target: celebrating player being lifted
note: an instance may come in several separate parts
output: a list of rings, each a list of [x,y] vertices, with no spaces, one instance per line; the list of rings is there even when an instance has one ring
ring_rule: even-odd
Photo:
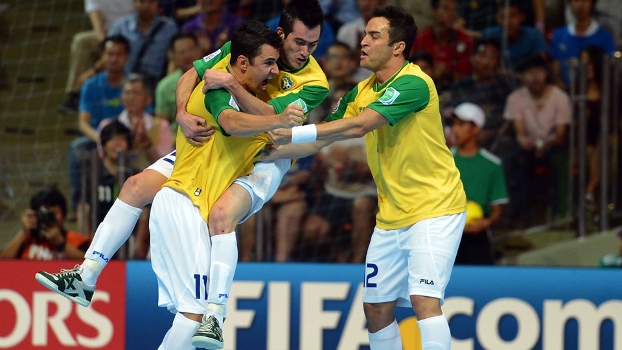
[[[448,323],[440,307],[449,280],[465,221],[466,196],[451,153],[445,144],[437,94],[433,81],[416,65],[406,60],[416,33],[414,19],[401,8],[388,6],[374,9],[373,17],[367,24],[361,46],[360,65],[375,73],[359,84],[342,98],[335,112],[327,117],[327,124],[301,126],[290,129],[273,131],[273,140],[278,143],[291,142],[272,153],[271,158],[305,156],[334,141],[365,136],[368,163],[377,186],[379,211],[376,218],[376,224],[367,253],[363,298],[371,349],[385,350],[402,349],[400,331],[394,317],[395,306],[412,306],[417,316],[424,350],[450,350],[451,338]]]

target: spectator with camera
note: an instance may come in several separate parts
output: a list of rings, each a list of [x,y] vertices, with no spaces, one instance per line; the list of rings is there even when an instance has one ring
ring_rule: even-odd
[[[37,192],[30,200],[30,209],[26,210],[22,216],[22,226],[10,242],[0,252],[0,258],[17,258],[35,260],[79,259],[83,257],[88,247],[88,239],[80,233],[65,229],[64,223],[67,212],[66,200],[62,193],[55,187]]]

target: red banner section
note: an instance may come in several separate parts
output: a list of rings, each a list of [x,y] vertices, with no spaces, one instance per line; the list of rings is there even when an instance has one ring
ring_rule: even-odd
[[[66,269],[74,266],[78,262],[69,261],[53,262],[5,260],[0,262],[0,349],[38,349],[45,348],[52,349],[66,347],[74,349],[123,349],[125,345],[126,275],[125,263],[116,261],[109,263],[99,279],[91,305],[87,308],[80,306],[40,285],[33,276],[39,271],[58,272],[62,268]]]

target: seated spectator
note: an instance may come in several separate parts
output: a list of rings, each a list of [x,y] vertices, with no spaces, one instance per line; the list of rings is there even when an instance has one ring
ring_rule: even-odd
[[[69,169],[71,192],[71,208],[75,213],[76,205],[79,199],[78,192],[80,185],[80,162],[88,152],[96,148],[99,141],[97,129],[102,120],[113,118],[117,118],[123,109],[121,98],[122,85],[125,79],[124,66],[128,59],[130,50],[128,40],[120,35],[107,37],[104,41],[103,55],[105,59],[105,70],[86,81],[82,87],[80,95],[79,128],[82,135],[74,140],[70,145],[69,158]]]
[[[189,20],[182,26],[182,30],[193,33],[197,36],[202,54],[206,55],[216,50],[230,40],[233,32],[245,19],[228,11],[225,5],[225,0],[198,0],[201,9],[199,14],[193,18]]]
[[[318,42],[315,50],[312,55],[317,58],[320,58],[326,55],[330,45],[332,45],[335,41],[335,33],[331,25],[325,20],[322,27],[322,31]],[[269,28],[276,31],[280,24],[280,15],[277,15],[266,22]],[[284,6],[288,4],[292,0],[281,0]]]
[[[104,70],[104,62],[101,56],[101,48],[107,32],[111,25],[117,20],[133,13],[134,9],[130,0],[87,0],[84,2],[85,8],[85,12],[88,16],[91,26],[91,30],[80,32],[73,36],[70,52],[69,71],[65,92],[68,95],[66,101],[57,108],[58,112],[69,114],[78,113],[79,99],[80,88],[85,80]]]
[[[548,205],[555,205],[564,176],[559,176],[565,172],[565,166],[556,165],[555,158],[566,158],[567,144],[566,140],[567,128],[570,122],[571,109],[569,96],[562,90],[551,83],[548,65],[542,57],[536,56],[525,63],[521,68],[521,79],[523,86],[511,93],[507,100],[504,117],[513,122],[519,149],[510,166],[512,176],[510,180],[515,213],[514,219],[527,221],[531,212],[526,212],[526,208],[534,208],[533,201],[544,193]],[[554,206],[551,211],[551,215],[557,214]],[[540,179],[544,174],[548,179]],[[545,187],[541,188],[542,183]]]
[[[89,245],[89,239],[80,233],[65,229],[64,223],[67,212],[66,199],[58,189],[51,188],[37,192],[30,200],[30,209],[26,210],[22,216],[22,227],[0,252],[0,258],[17,258],[35,260],[82,259]]]
[[[434,21],[431,26],[423,28],[417,35],[415,41],[411,50],[411,54],[419,50],[423,50],[429,53],[434,59],[435,74],[437,89],[441,92],[454,82],[459,80],[467,76],[472,73],[471,58],[473,51],[473,38],[463,30],[455,28],[459,18],[457,10],[457,0],[431,0],[432,16]]]
[[[169,61],[174,64],[175,70],[158,82],[155,95],[155,115],[169,122],[173,131],[177,130],[176,113],[176,96],[175,96],[177,84],[182,74],[193,67],[193,62],[201,57],[201,52],[198,45],[198,41],[195,35],[191,33],[181,31],[174,36],[168,50]]]
[[[493,265],[495,260],[492,242],[492,236],[491,227],[502,217],[502,205],[509,202],[503,167],[499,158],[479,146],[479,135],[485,123],[485,116],[483,110],[474,104],[466,102],[457,106],[452,113],[452,134],[454,147],[452,151],[456,165],[459,170],[467,199],[476,203],[483,209],[483,217],[466,224],[455,261],[456,264],[482,265]]]
[[[554,83],[566,90],[569,83],[569,59],[579,59],[579,53],[586,47],[590,45],[594,45],[599,47],[604,50],[605,54],[612,55],[615,51],[615,45],[613,37],[608,31],[601,27],[592,17],[596,0],[570,0],[570,4],[575,20],[566,26],[554,30],[553,33],[550,46],[550,54],[553,59],[553,79]]]
[[[129,154],[132,149],[132,135],[130,129],[118,120],[112,120],[103,127],[100,132],[100,145],[103,151],[103,157],[94,170],[88,173],[99,174],[95,177],[86,179],[87,189],[93,188],[92,181],[97,181],[96,188],[96,198],[92,198],[93,194],[89,191],[83,196],[85,200],[78,205],[79,219],[80,226],[85,227],[85,231],[92,236],[94,233],[91,226],[91,219],[93,210],[96,226],[100,224],[107,214],[116,198],[124,181],[139,171],[129,163]],[[146,207],[141,214],[135,229],[137,236],[135,247],[137,252],[131,256],[143,259],[147,256],[149,245],[149,233],[148,229],[149,207]],[[91,206],[93,199],[95,200],[95,209]]]
[[[524,26],[525,14],[522,7],[522,1],[516,0],[507,1],[507,6],[499,6],[496,17],[498,25],[486,28],[481,33],[481,38],[491,38],[502,44],[505,37],[507,41],[504,52],[502,52],[502,67],[512,71],[516,71],[523,61],[528,58],[537,55],[545,55],[549,52],[546,40],[542,32],[533,27]]]
[[[144,75],[149,79],[151,86],[155,86],[157,82],[166,75],[167,69],[167,60],[166,51],[174,34],[178,31],[175,21],[167,17],[158,15],[158,0],[134,0],[133,3],[137,13],[123,18],[115,22],[109,30],[108,35],[123,35],[130,41],[130,56],[125,67],[126,74],[133,73],[140,73]]]
[[[131,130],[133,146],[134,150],[138,152],[139,157],[133,163],[138,169],[144,169],[160,158],[168,154],[174,150],[174,135],[170,127],[168,120],[162,118],[154,117],[146,111],[152,100],[152,92],[145,77],[139,74],[131,73],[127,78],[123,86],[122,97],[122,101],[124,109],[116,119]],[[100,130],[112,120],[106,119],[100,123]]]
[[[507,96],[518,87],[518,83],[513,77],[501,72],[500,67],[500,50],[499,43],[492,39],[483,39],[477,41],[471,62],[473,66],[473,74],[451,85],[448,96],[443,96],[443,102],[447,105],[454,107],[464,102],[471,102],[483,109],[487,119],[484,128],[480,134],[480,145],[505,160],[514,145],[504,123],[503,112]]]
[[[423,72],[430,76],[434,80],[435,76],[434,75],[434,61],[431,55],[427,52],[423,50],[419,50],[410,55],[409,62],[413,63],[419,66]]]
[[[200,7],[199,0],[158,0],[161,15],[171,18],[175,20],[179,26],[183,25],[186,21],[196,16],[200,11]]]
[[[619,240],[618,252],[616,253],[607,254],[602,257],[599,262],[599,267],[612,268],[622,268],[622,230],[617,232],[617,236]]]

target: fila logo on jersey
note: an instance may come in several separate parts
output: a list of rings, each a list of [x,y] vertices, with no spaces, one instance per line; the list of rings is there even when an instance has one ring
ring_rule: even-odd
[[[290,77],[290,76],[286,74],[286,75],[283,76],[281,80],[281,88],[284,90],[288,90],[292,88],[293,86],[293,82]]]
[[[194,193],[195,196],[199,196],[202,191],[200,188],[197,188]]]
[[[378,101],[385,105],[391,105],[397,98],[400,94],[398,91],[391,87],[388,87]]]
[[[420,284],[433,285],[434,285],[434,284],[433,280],[421,279],[420,280]]]

